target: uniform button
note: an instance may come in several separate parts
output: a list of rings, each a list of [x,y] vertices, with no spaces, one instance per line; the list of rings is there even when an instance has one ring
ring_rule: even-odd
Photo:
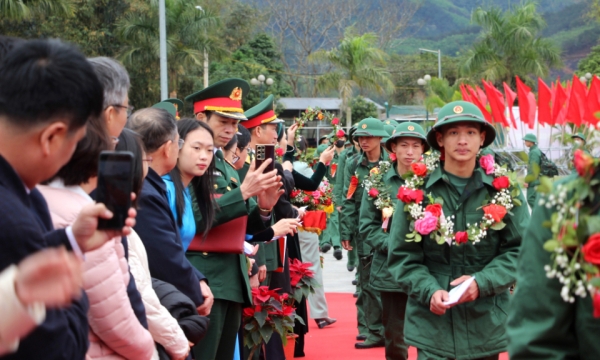
[[[218,185],[216,184],[214,184],[214,189],[217,189],[218,187]]]
[[[231,189],[228,185],[226,189],[229,191],[231,191]]]
[[[206,252],[201,253],[204,255],[208,255],[208,253]]]

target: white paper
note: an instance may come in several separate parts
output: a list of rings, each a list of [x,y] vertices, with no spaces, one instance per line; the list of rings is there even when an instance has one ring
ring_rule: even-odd
[[[475,279],[474,275],[454,288],[450,290],[449,294],[449,298],[448,301],[442,303],[445,305],[451,305],[457,303]]]
[[[254,245],[250,244],[252,243],[244,242],[244,253],[247,255],[251,255],[253,253],[254,249]]]

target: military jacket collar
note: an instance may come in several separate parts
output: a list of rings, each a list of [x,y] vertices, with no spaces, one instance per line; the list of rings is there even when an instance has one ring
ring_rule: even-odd
[[[473,173],[461,197],[462,201],[470,196],[476,191],[482,188],[485,184],[493,189],[493,185],[492,183],[494,179],[493,175],[487,175],[483,169],[477,164]],[[442,165],[441,164],[430,174],[429,179],[426,180],[425,189],[429,189],[437,183],[437,182],[442,181],[447,184],[451,184],[447,174]]]
[[[358,164],[366,167],[368,167],[369,163],[366,153],[361,151],[361,158]],[[385,151],[382,146],[381,148],[380,146],[380,156],[378,161],[376,162],[383,161],[384,159],[384,157]]]
[[[398,174],[396,163],[392,163],[392,165],[390,169],[386,172],[383,177],[384,183],[389,184],[390,181],[396,177],[403,183],[406,181]]]

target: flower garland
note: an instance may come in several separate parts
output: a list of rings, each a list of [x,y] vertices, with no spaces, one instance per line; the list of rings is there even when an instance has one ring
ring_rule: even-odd
[[[565,302],[574,303],[576,297],[585,298],[588,293],[593,297],[594,317],[600,317],[600,217],[591,205],[597,193],[600,180],[596,171],[600,165],[600,159],[595,159],[578,148],[574,154],[574,164],[579,176],[573,181],[563,184],[558,184],[552,193],[553,183],[549,178],[543,177],[536,191],[541,192],[538,205],[557,209],[552,215],[550,221],[546,221],[543,226],[550,228],[553,237],[545,242],[544,249],[551,253],[551,264],[545,265],[544,269],[548,278],[557,278],[562,285],[561,296]]]
[[[517,182],[516,173],[508,171],[507,167],[496,164],[492,155],[481,156],[479,160],[480,165],[488,175],[494,174],[493,186],[498,191],[489,202],[485,203],[482,207],[484,214],[480,222],[473,224],[467,224],[467,230],[454,232],[454,215],[445,216],[443,212],[443,200],[439,198],[433,198],[431,194],[427,194],[428,205],[423,208],[423,201],[426,195],[419,188],[424,184],[426,175],[438,166],[441,157],[434,155],[423,162],[411,164],[411,170],[404,177],[406,182],[404,186],[400,188],[397,195],[398,199],[405,203],[404,210],[410,214],[412,232],[406,235],[406,242],[414,241],[419,242],[423,236],[429,235],[440,245],[444,243],[459,245],[470,241],[475,244],[479,242],[486,236],[489,229],[500,230],[507,225],[502,221],[506,215],[516,205],[520,207],[521,203],[518,197],[521,191],[514,186]]]
[[[302,113],[300,117],[294,119],[298,126],[295,137],[298,142],[299,139],[298,132],[303,128],[306,122],[313,121],[328,121],[331,125],[333,130],[332,131],[331,143],[335,143],[339,138],[345,136],[345,132],[340,124],[340,120],[327,111],[323,111],[319,108],[314,108],[309,107]]]
[[[291,203],[298,207],[302,207],[306,206],[308,211],[322,210],[329,214],[333,212],[334,206],[332,199],[333,195],[333,189],[330,183],[325,179],[324,179],[318,189],[312,192],[308,192],[297,189],[292,190],[290,194]]]
[[[376,208],[382,212],[382,227],[386,232],[389,221],[394,212],[394,206],[389,192],[387,186],[383,180],[384,175],[389,171],[392,165],[389,161],[380,161],[379,166],[371,169],[369,175],[363,182],[363,186],[368,193],[369,199],[374,201]]]

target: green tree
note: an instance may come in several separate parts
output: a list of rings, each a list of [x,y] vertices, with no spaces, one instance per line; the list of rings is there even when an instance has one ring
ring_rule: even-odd
[[[27,20],[39,15],[46,14],[44,15],[72,16],[78,1],[74,0],[0,0],[0,18],[10,20]]]
[[[352,123],[352,114],[349,102],[355,91],[371,90],[380,93],[393,93],[394,85],[390,78],[390,74],[386,67],[387,54],[376,46],[378,39],[374,33],[367,33],[360,36],[355,35],[352,28],[348,28],[338,47],[330,50],[320,50],[315,52],[308,57],[309,61],[327,63],[333,66],[333,70],[318,77],[317,82],[317,89],[321,91],[337,91],[342,101],[341,109],[346,111],[346,122],[348,129]]]
[[[379,114],[376,105],[372,102],[367,100],[361,96],[357,96],[350,101],[350,106],[352,110],[352,115],[355,119],[360,120],[371,117],[377,118]]]
[[[473,23],[482,27],[479,40],[466,52],[461,61],[461,74],[469,80],[475,82],[485,79],[493,82],[498,85],[504,82],[512,84],[516,75],[531,82],[534,77],[546,77],[550,70],[562,65],[560,51],[556,45],[549,40],[539,36],[540,31],[546,26],[544,19],[536,10],[536,4],[532,2],[527,2],[522,5],[505,12],[496,7],[486,10],[479,8],[473,11],[471,19]]]
[[[452,86],[449,85],[449,81],[446,79],[440,79],[433,76],[426,86],[426,96],[424,104],[429,112],[433,112],[435,108],[441,108],[446,104],[453,101],[462,100],[462,96],[458,90],[458,87],[456,83]]]
[[[580,76],[587,73],[596,74],[600,74],[600,45],[592,47],[591,51],[586,57],[579,61],[577,70],[577,74]]]

